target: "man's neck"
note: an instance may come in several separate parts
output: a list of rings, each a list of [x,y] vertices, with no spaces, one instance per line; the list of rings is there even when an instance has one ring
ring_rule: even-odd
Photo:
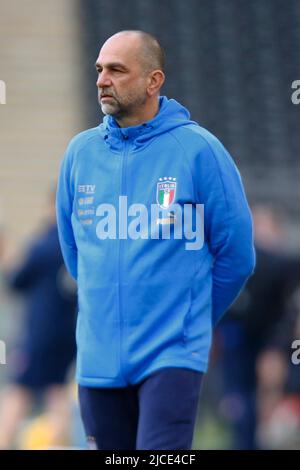
[[[138,113],[133,114],[135,115],[125,116],[122,118],[116,118],[116,120],[118,124],[121,128],[125,128],[140,125],[154,118],[157,113],[158,113],[159,109],[159,97],[156,99],[152,101],[154,102],[148,103],[147,102],[147,106]]]

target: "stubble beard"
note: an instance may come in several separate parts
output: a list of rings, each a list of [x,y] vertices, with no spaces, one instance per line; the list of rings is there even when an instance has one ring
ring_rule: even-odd
[[[104,115],[110,115],[115,118],[118,119],[126,117],[133,115],[136,111],[138,109],[145,104],[146,100],[146,93],[141,93],[137,96],[127,95],[122,101],[114,95],[110,103],[105,103],[101,102],[100,95],[98,100],[102,111]]]

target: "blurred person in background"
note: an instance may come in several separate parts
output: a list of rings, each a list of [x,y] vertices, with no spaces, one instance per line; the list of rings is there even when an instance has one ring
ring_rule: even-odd
[[[258,204],[252,208],[254,224],[255,242],[257,260],[255,273],[249,280],[243,292],[230,309],[227,316],[219,325],[216,340],[217,344],[216,348],[219,355],[218,366],[222,379],[223,392],[220,401],[220,413],[232,429],[232,449],[257,449],[260,445],[257,439],[258,409],[257,397],[258,385],[258,379],[265,375],[266,368],[265,363],[269,364],[270,381],[278,385],[274,394],[278,393],[278,387],[282,385],[286,374],[284,361],[278,347],[279,343],[286,344],[291,336],[291,325],[288,319],[293,312],[290,312],[291,306],[289,301],[300,280],[300,261],[288,253],[287,236],[280,212],[270,205],[264,204]],[[259,409],[267,406],[266,400],[263,406],[259,405]],[[259,401],[265,395],[259,393]],[[282,329],[282,321],[286,325]],[[262,357],[265,351],[267,356]],[[260,368],[259,374],[256,367]]]
[[[271,344],[262,351],[258,358],[256,367],[257,371],[258,407],[258,428],[257,433],[259,441],[261,447],[275,449],[300,449],[300,346],[300,284],[289,304],[289,310],[288,315],[284,316],[278,325],[277,332]]]
[[[20,262],[14,269],[4,269],[4,278],[9,288],[14,292],[22,294],[26,306],[23,324],[20,330],[21,336],[16,347],[8,356],[7,363],[10,373],[10,383],[3,391],[0,403],[0,448],[8,449],[15,445],[17,435],[24,418],[28,416],[38,399],[44,398],[49,428],[48,437],[51,445],[61,445],[66,442],[69,422],[69,400],[66,386],[67,374],[75,356],[76,291],[75,284],[65,270],[58,239],[55,210],[55,191],[51,191],[46,218],[41,232],[36,236]]]

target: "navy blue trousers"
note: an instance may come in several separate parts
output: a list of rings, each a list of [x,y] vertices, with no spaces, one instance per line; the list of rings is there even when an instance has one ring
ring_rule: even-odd
[[[192,370],[181,368],[164,368],[155,372],[140,383],[123,388],[94,388],[79,386],[79,399],[81,414],[89,447],[101,450],[191,450],[201,384],[203,373]]]

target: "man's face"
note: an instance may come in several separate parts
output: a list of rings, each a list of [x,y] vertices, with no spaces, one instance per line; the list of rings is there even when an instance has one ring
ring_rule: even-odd
[[[139,47],[138,38],[124,35],[112,37],[103,45],[95,65],[98,73],[97,85],[98,89],[98,99],[103,113],[111,115],[116,118],[120,118],[138,113],[139,109],[144,106],[147,99],[147,76],[143,70],[138,59],[139,51]]]

